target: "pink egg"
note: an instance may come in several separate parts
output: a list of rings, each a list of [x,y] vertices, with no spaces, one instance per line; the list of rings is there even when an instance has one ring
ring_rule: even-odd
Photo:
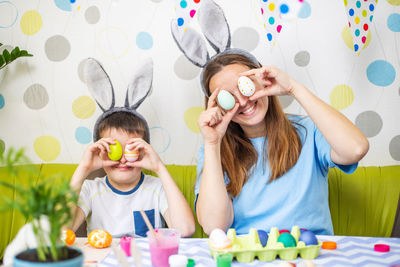
[[[132,162],[136,161],[139,157],[139,150],[131,150],[129,146],[126,146],[125,150],[124,151],[124,156],[127,161]]]

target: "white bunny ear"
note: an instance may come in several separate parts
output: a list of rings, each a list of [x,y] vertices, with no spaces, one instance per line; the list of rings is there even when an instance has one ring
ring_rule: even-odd
[[[194,30],[189,28],[184,32],[180,32],[177,24],[176,20],[171,20],[171,31],[174,39],[179,48],[190,61],[197,66],[201,67],[205,66],[209,59],[209,55],[208,53],[206,44],[204,40],[201,35]]]
[[[223,12],[221,8],[212,0],[203,0],[198,15],[199,23],[203,33],[206,38],[210,44],[215,50],[218,54],[222,52],[229,48],[231,43],[231,39],[229,27]]]
[[[138,68],[131,82],[128,86],[125,102],[125,108],[137,109],[149,93],[152,85],[153,75],[153,61],[149,58],[142,63]]]
[[[113,86],[107,74],[99,62],[92,58],[87,58],[84,63],[84,75],[86,83],[91,94],[95,99],[98,104],[103,111],[104,112],[114,107],[115,103]]]

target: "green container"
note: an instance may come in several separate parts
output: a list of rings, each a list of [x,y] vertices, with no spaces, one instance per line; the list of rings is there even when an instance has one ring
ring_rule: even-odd
[[[292,232],[296,238],[297,246],[295,247],[289,247],[285,248],[283,244],[279,242],[277,242],[279,234],[278,229],[274,227],[270,232],[267,245],[263,248],[259,240],[258,234],[256,229],[250,229],[250,233],[246,235],[236,236],[235,229],[229,229],[228,234],[227,234],[232,243],[232,247],[227,249],[221,250],[215,249],[209,244],[212,257],[216,260],[218,255],[228,253],[232,254],[233,258],[242,263],[247,263],[251,262],[256,258],[261,261],[273,261],[278,257],[283,260],[294,260],[299,256],[304,259],[314,259],[318,257],[321,246],[321,242],[318,242],[318,245],[311,245],[307,246],[302,242],[298,242],[298,236],[294,233],[299,229],[293,226]]]

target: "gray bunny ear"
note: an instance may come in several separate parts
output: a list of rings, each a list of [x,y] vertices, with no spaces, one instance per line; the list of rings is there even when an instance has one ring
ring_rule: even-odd
[[[204,35],[210,44],[215,50],[218,54],[224,51],[231,46],[231,41],[230,30],[222,9],[212,0],[203,0],[198,14],[199,23]]]
[[[197,66],[201,67],[205,66],[209,59],[209,55],[208,53],[206,44],[204,40],[201,35],[191,28],[187,28],[185,32],[180,32],[177,24],[176,20],[171,20],[171,31],[174,39],[179,48],[191,62]]]
[[[153,75],[153,61],[149,58],[143,62],[136,72],[131,82],[128,86],[125,102],[125,108],[137,109],[149,93],[152,85]]]
[[[99,106],[104,112],[114,107],[115,103],[113,86],[107,74],[99,62],[92,58],[87,58],[84,63],[84,69],[83,69],[85,81],[91,94],[95,99]]]

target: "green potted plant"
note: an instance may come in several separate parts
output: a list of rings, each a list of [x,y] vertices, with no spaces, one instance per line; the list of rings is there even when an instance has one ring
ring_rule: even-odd
[[[6,49],[4,49],[2,53],[0,55],[0,70],[4,68],[13,61],[20,57],[30,57],[34,56],[30,54],[25,50],[19,50],[21,49],[17,46],[10,52]],[[0,47],[4,44],[0,43]]]
[[[16,254],[13,260],[14,266],[83,266],[83,255],[81,251],[67,246],[61,241],[62,227],[68,224],[71,218],[72,207],[76,204],[78,198],[75,192],[69,187],[69,179],[61,175],[53,176],[43,179],[38,179],[39,175],[39,169],[30,164],[22,149],[17,151],[11,148],[7,153],[0,154],[0,164],[5,170],[5,176],[0,181],[0,185],[4,186],[13,190],[17,195],[12,199],[5,196],[1,211],[15,210],[21,213],[28,223],[22,227],[14,240],[9,246],[15,252],[26,246],[27,241],[30,234],[34,240],[34,248],[28,249]],[[19,184],[28,183],[28,186],[24,187]]]

